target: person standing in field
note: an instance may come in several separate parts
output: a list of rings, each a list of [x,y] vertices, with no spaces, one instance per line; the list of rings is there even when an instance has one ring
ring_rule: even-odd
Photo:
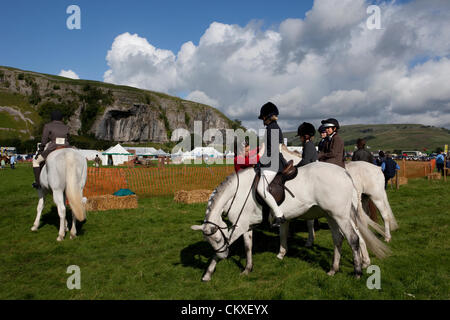
[[[400,169],[399,165],[392,159],[389,152],[386,152],[384,160],[381,165],[381,168],[385,177],[385,190],[387,187],[388,181],[396,175],[396,171]]]
[[[441,152],[440,154],[436,156],[436,165],[437,171],[439,174],[441,171],[443,176],[444,172],[444,160],[445,162],[444,152]]]
[[[322,120],[321,122],[326,130],[327,136],[325,147],[323,151],[319,152],[318,158],[320,162],[321,161],[338,165],[345,169],[345,160],[344,143],[342,139],[338,134],[339,127],[339,123],[335,118],[331,118],[326,120]]]
[[[10,163],[11,169],[15,169],[16,157],[15,155],[12,155],[10,159]]]
[[[6,164],[4,158],[2,157],[0,162],[1,168],[1,169],[5,169],[4,168]]]
[[[101,160],[98,155],[99,154],[97,154],[94,160],[94,163],[95,167],[100,167],[100,164]]]
[[[372,154],[366,149],[365,148],[366,143],[365,139],[359,138],[357,140],[357,151],[354,152],[352,157],[352,161],[365,161],[370,163],[373,164],[375,163],[375,160]]]

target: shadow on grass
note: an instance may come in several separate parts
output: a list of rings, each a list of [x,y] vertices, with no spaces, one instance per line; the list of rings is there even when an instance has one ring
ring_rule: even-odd
[[[290,235],[288,238],[288,256],[297,258],[310,264],[319,265],[326,273],[331,265],[333,253],[333,248],[326,248],[316,244],[311,248],[305,247],[307,236],[303,237],[293,234],[296,232],[307,232],[306,221],[294,220],[290,226]],[[190,267],[204,270],[207,268],[211,260],[214,255],[214,251],[209,243],[201,241],[196,243],[192,244],[181,250],[180,255],[181,264],[186,267]],[[263,224],[253,229],[253,246],[252,251],[253,255],[268,252],[279,253],[280,241],[277,229],[272,228],[267,224]],[[240,261],[246,258],[244,242],[241,236],[230,248],[229,258],[243,271],[245,267]],[[330,229],[326,223],[320,223],[319,227],[322,229]],[[207,263],[202,257],[210,258]]]
[[[60,221],[59,215],[58,213],[57,206],[53,205],[51,208],[50,212],[46,213],[41,216],[41,221],[38,229],[40,229],[46,225],[50,225],[55,227],[57,231],[59,231]],[[72,218],[72,212],[69,206],[67,206],[66,209],[66,215],[67,225],[70,231],[72,225],[73,216]],[[77,236],[85,234],[84,233],[83,226],[86,222],[87,220],[80,222],[76,220],[75,224],[77,232]]]

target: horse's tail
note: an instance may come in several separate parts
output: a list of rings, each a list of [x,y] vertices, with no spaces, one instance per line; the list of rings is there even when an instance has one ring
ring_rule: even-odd
[[[381,241],[377,237],[368,227],[370,224],[375,230],[381,234],[385,234],[381,228],[378,224],[374,222],[366,215],[362,209],[361,200],[358,196],[358,204],[356,208],[354,207],[356,219],[356,225],[368,248],[371,252],[381,259],[391,254],[391,250]]]
[[[393,231],[397,230],[399,227],[397,222],[394,216],[391,208],[387,198],[387,195],[385,195],[385,199],[384,201],[386,206],[388,210],[389,220],[390,230]]]
[[[77,172],[79,172],[81,168],[77,168],[77,164],[75,160],[75,152],[69,149],[65,154],[66,164],[66,187],[65,191],[71,208],[77,220],[81,222],[85,220],[85,208],[82,200],[81,177],[78,177]]]

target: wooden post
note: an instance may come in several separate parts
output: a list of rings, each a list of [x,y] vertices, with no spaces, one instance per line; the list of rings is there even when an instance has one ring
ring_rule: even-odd
[[[405,179],[407,175],[406,174],[406,161],[407,160],[403,159],[403,169],[404,167],[403,173],[403,177],[405,177]]]
[[[398,191],[399,187],[399,176],[397,171],[396,173],[396,177],[395,175],[396,181],[396,188]]]
[[[446,165],[447,161],[447,157],[444,157],[444,170],[443,168],[444,172],[443,171],[444,175],[444,180],[446,183],[447,179],[447,169]]]

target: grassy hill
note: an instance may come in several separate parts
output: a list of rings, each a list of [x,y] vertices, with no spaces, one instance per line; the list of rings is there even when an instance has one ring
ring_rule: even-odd
[[[373,151],[380,150],[390,151],[399,150],[403,150],[432,151],[439,147],[443,148],[445,144],[450,144],[450,130],[443,128],[418,124],[383,124],[379,125],[352,125],[342,126],[339,132],[344,141],[346,151],[353,151],[357,138],[365,138],[367,142],[367,146]],[[284,134],[288,139],[288,145],[301,145],[300,141],[295,132],[288,132]],[[315,142],[319,142],[319,137],[316,133]]]

